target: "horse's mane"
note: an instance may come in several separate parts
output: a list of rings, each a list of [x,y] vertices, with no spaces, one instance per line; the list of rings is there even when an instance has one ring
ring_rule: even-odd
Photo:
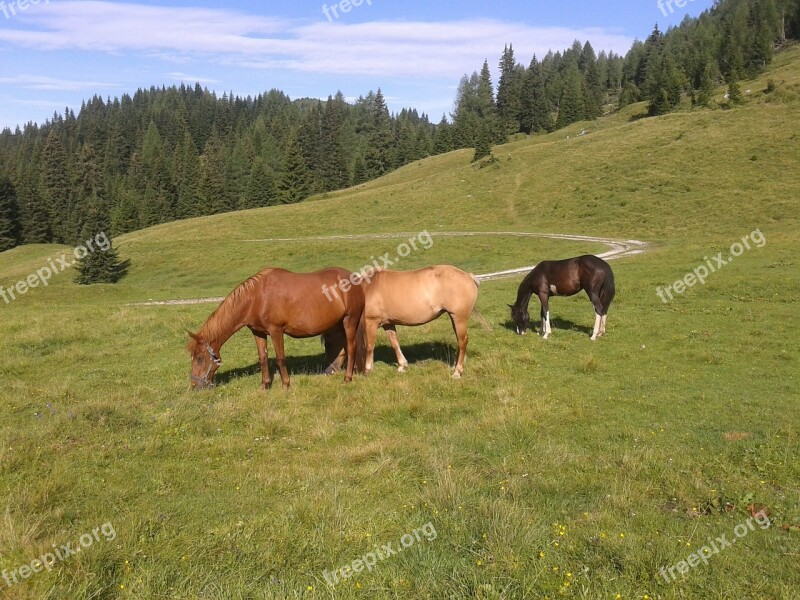
[[[196,335],[205,342],[229,337],[234,326],[233,321],[238,315],[238,310],[243,302],[247,302],[251,300],[256,287],[264,275],[272,269],[266,269],[248,278],[229,293],[221,303],[211,314]],[[190,353],[194,354],[198,346],[197,339],[191,338],[187,347]]]

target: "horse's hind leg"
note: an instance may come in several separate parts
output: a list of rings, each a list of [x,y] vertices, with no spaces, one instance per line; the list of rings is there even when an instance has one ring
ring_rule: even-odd
[[[344,381],[348,382],[352,381],[356,360],[358,327],[360,317],[346,315],[342,321],[345,339],[347,358],[347,364]]]
[[[408,362],[403,354],[399,344],[399,340],[397,334],[395,325],[386,325],[383,327],[386,332],[397,359],[398,363],[398,372],[405,372],[408,366]]]
[[[254,336],[257,347],[260,366],[262,374],[262,380],[261,389],[268,389],[271,384],[268,362],[267,341],[266,336],[261,336],[254,333]]]
[[[343,328],[340,327],[322,334],[325,346],[325,364],[327,365],[324,374],[329,375],[340,371],[344,363],[346,347],[346,337]]]
[[[365,373],[369,373],[373,370],[374,364],[374,352],[376,336],[379,322],[374,320],[366,319],[364,324],[365,330],[366,358],[364,367]]]
[[[604,327],[605,319],[602,303],[597,293],[591,293],[587,291],[587,293],[595,311],[595,322],[592,335],[590,339],[593,341],[597,339],[598,335],[603,335],[605,331]]]
[[[466,350],[468,342],[468,333],[467,326],[469,315],[463,316],[450,314],[451,321],[457,338],[458,346],[458,356],[456,365],[453,374],[453,378],[460,378],[463,372],[466,355]]]

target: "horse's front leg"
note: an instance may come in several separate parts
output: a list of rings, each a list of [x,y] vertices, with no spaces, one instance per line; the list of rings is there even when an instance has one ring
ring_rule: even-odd
[[[405,372],[408,366],[408,362],[403,354],[400,345],[395,325],[386,325],[383,327],[386,332],[397,359],[398,363],[398,372]]]
[[[254,333],[254,336],[257,347],[260,366],[262,374],[262,380],[261,389],[268,389],[271,384],[268,362],[267,341],[266,336],[262,336]]]
[[[547,339],[551,333],[551,329],[549,315],[549,296],[545,293],[538,294],[541,305],[541,326],[543,339]]]
[[[374,364],[374,352],[377,330],[379,325],[379,321],[372,319],[366,319],[364,324],[365,330],[366,348],[365,373],[369,373],[373,370]]]
[[[286,364],[286,359],[284,347],[283,331],[270,332],[270,334],[276,354],[276,359],[281,378],[282,386],[284,390],[288,390],[290,386],[290,380]]]

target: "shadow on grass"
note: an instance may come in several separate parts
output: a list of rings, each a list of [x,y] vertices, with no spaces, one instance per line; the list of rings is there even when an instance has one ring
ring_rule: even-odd
[[[576,323],[568,319],[556,318],[551,317],[550,321],[552,331],[563,330],[569,330],[576,331],[591,335],[593,331],[593,327]],[[541,334],[541,322],[532,320],[529,325],[529,333]],[[512,320],[507,319],[502,326],[516,334],[516,325]]]
[[[439,341],[404,345],[401,338],[401,348],[410,365],[421,362],[432,360],[440,361],[452,367],[458,354],[456,346]],[[297,375],[324,375],[326,367],[322,351],[317,354],[298,356],[286,356],[286,364],[290,377]],[[248,366],[219,371],[214,378],[215,385],[223,385],[240,378],[249,377],[260,377],[261,373],[260,363],[256,362]],[[385,363],[391,366],[397,366],[396,358],[390,345],[376,345],[374,356],[374,363]],[[269,359],[270,371],[274,385],[280,386],[280,377],[274,355],[270,355]],[[476,354],[468,348],[468,354]]]

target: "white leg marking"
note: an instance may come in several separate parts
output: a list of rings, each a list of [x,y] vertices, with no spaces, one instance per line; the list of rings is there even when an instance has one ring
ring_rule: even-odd
[[[551,329],[549,315],[549,309],[545,314],[545,319],[543,324],[543,328],[544,334],[543,339],[547,339],[551,332]]]
[[[603,315],[601,319],[600,332],[601,336],[605,335],[606,331],[606,323],[607,315]]]
[[[596,340],[597,337],[600,329],[601,320],[601,316],[597,313],[596,316],[593,333],[591,337],[591,340]]]

